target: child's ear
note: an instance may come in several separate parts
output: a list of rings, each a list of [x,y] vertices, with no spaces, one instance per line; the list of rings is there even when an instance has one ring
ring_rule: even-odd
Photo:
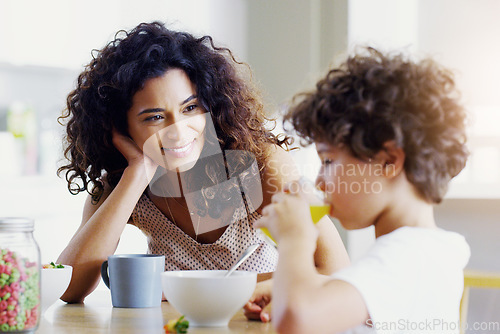
[[[383,175],[390,178],[397,176],[404,171],[405,154],[403,149],[396,145],[395,141],[391,140],[392,141],[386,141],[383,145],[383,149],[376,154],[376,162],[382,165]]]

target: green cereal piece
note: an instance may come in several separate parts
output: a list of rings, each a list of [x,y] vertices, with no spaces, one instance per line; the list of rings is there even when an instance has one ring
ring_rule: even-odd
[[[0,331],[5,332],[9,331],[9,325],[7,323],[3,323],[5,324],[0,325]]]
[[[38,303],[36,299],[32,298],[28,298],[26,301],[26,309],[30,309],[29,310],[35,307]]]
[[[6,299],[10,298],[11,294],[10,293],[6,293],[3,297],[3,300],[8,300]]]
[[[11,331],[16,331],[17,330],[17,326],[13,325],[15,326],[10,326],[9,329]]]
[[[18,331],[22,331],[23,330],[25,326],[24,323],[18,323],[16,327]]]
[[[10,278],[10,276],[8,274],[4,273],[3,272],[0,276],[0,278],[1,278],[6,280]]]

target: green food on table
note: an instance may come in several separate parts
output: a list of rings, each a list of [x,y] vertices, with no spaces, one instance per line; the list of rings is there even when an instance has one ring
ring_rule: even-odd
[[[44,264],[43,267],[45,269],[52,269],[59,268],[63,268],[65,267],[61,264],[55,264],[54,262],[50,262],[50,264]]]
[[[165,326],[164,324],[165,333],[187,333],[187,329],[189,328],[189,321],[187,320],[182,320],[184,319],[184,315],[177,319],[175,319],[169,320]]]

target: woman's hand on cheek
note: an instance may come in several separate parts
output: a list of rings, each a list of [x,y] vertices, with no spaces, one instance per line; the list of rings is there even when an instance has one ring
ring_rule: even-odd
[[[152,159],[147,156],[145,156],[143,152],[131,138],[127,136],[122,135],[115,129],[113,129],[112,136],[113,145],[115,146],[120,153],[124,156],[127,161],[129,166],[131,167],[135,166],[144,167],[148,175],[153,175],[158,165],[154,163]]]

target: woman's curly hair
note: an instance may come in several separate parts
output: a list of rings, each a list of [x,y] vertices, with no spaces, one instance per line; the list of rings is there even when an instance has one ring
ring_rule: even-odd
[[[466,114],[459,101],[459,95],[455,87],[453,75],[449,70],[443,68],[431,59],[427,59],[417,62],[407,60],[402,54],[388,55],[369,47],[364,49],[367,54],[361,52],[350,57],[337,68],[330,70],[326,76],[317,83],[315,91],[299,94],[294,97],[295,106],[291,108],[285,117],[284,123],[290,122],[299,135],[307,142],[324,142],[334,146],[343,145],[359,158],[370,158],[383,149],[383,143],[392,140],[405,151],[404,169],[407,177],[425,199],[438,204],[446,193],[449,181],[464,168],[468,155],[468,151],[465,145],[466,138],[465,125]]]
[[[114,188],[128,163],[112,143],[112,128],[124,134],[129,134],[126,115],[132,104],[132,96],[142,88],[148,79],[159,77],[172,68],[183,69],[195,86],[198,99],[205,110],[210,112],[222,150],[241,150],[253,153],[262,169],[263,163],[270,153],[271,144],[287,145],[289,138],[280,139],[265,128],[267,120],[259,93],[248,75],[248,68],[236,60],[229,49],[215,46],[210,35],[197,38],[188,33],[169,30],[160,22],[140,24],[129,32],[119,31],[111,42],[101,50],[94,50],[92,60],[78,77],[77,86],[67,97],[67,107],[59,119],[61,124],[67,118],[64,155],[70,162],[57,170],[59,175],[65,171],[69,190],[73,195],[86,190],[96,201],[103,192],[102,176],[106,175],[106,181]]]

